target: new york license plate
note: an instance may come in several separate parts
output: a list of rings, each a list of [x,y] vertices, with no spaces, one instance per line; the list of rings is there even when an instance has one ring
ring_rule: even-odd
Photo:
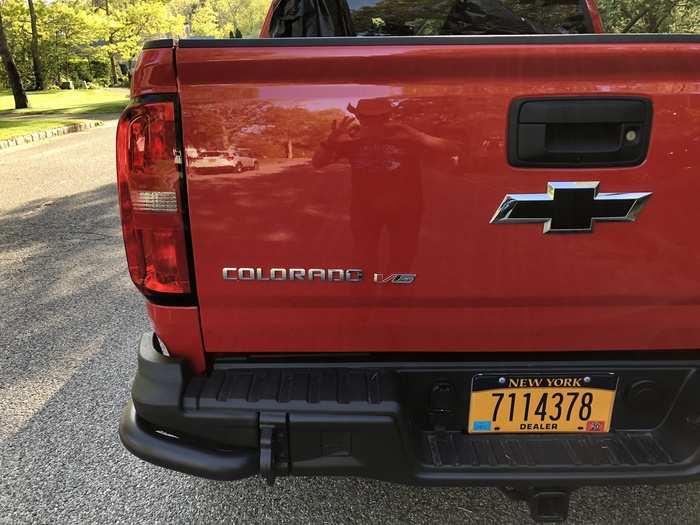
[[[478,375],[473,378],[470,398],[468,431],[472,433],[552,433],[609,432],[618,378],[611,374],[541,375],[504,375]]]

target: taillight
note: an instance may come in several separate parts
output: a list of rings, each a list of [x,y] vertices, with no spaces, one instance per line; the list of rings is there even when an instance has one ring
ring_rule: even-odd
[[[117,170],[119,197],[124,239],[130,275],[135,285],[147,296],[158,294],[190,294],[192,290],[184,225],[182,185],[177,161],[177,135],[174,103],[170,101],[159,101],[128,107],[120,118],[117,131]]]

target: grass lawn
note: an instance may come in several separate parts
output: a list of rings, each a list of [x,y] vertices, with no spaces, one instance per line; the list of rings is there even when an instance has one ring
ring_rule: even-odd
[[[37,131],[41,131],[77,123],[84,122],[84,120],[76,119],[41,119],[11,120],[4,120],[0,119],[0,140],[7,139],[16,136],[20,136],[30,134]]]
[[[14,100],[9,90],[0,90],[0,121],[6,116],[23,115],[40,115],[63,114],[80,116],[94,114],[120,113],[129,101],[129,91],[125,88],[105,88],[101,89],[59,90],[31,92],[27,93],[31,107],[23,110],[14,110]]]
[[[105,88],[101,89],[59,90],[32,92],[27,93],[30,105],[29,109],[14,110],[14,100],[9,90],[0,90],[0,140],[67,125],[82,122],[81,117],[88,117],[92,115],[115,114],[120,113],[129,102],[129,90],[124,88]]]

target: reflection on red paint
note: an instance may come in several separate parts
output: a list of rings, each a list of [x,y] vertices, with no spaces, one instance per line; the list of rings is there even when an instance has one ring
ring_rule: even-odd
[[[290,351],[460,351],[605,350],[691,348],[700,347],[700,294],[693,232],[700,215],[694,202],[699,191],[700,73],[697,68],[698,46],[665,44],[600,44],[592,45],[391,46],[177,49],[196,285],[207,352]],[[505,152],[508,108],[516,96],[644,95],[654,103],[652,142],[646,163],[636,168],[594,170],[517,169],[508,165]],[[506,193],[540,193],[549,181],[600,180],[607,191],[653,191],[653,199],[635,223],[598,224],[590,235],[543,235],[541,225],[490,225],[489,220]],[[280,268],[363,268],[367,277],[363,283],[223,281],[223,267]],[[259,169],[237,172],[225,163],[216,170],[197,163],[197,154],[247,147],[259,161]],[[382,285],[372,282],[372,274],[415,273],[412,284]],[[375,117],[362,117],[363,104]],[[333,123],[343,132],[332,138]]]

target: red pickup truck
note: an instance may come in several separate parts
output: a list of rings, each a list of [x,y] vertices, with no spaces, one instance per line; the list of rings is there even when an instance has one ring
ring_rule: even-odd
[[[137,375],[119,429],[124,446],[146,461],[195,475],[231,481],[261,473],[270,483],[278,476],[347,475],[424,485],[492,485],[528,502],[536,520],[564,519],[571,489],[579,485],[686,481],[700,478],[700,271],[693,225],[700,215],[700,75],[699,35],[604,35],[593,0],[510,1],[275,0],[259,38],[158,40],[146,43],[132,79],[132,103],[122,115],[117,132],[118,186],[128,267],[134,283],[145,296],[154,331],[140,339]],[[256,169],[240,170],[225,159],[240,150],[256,160]]]

